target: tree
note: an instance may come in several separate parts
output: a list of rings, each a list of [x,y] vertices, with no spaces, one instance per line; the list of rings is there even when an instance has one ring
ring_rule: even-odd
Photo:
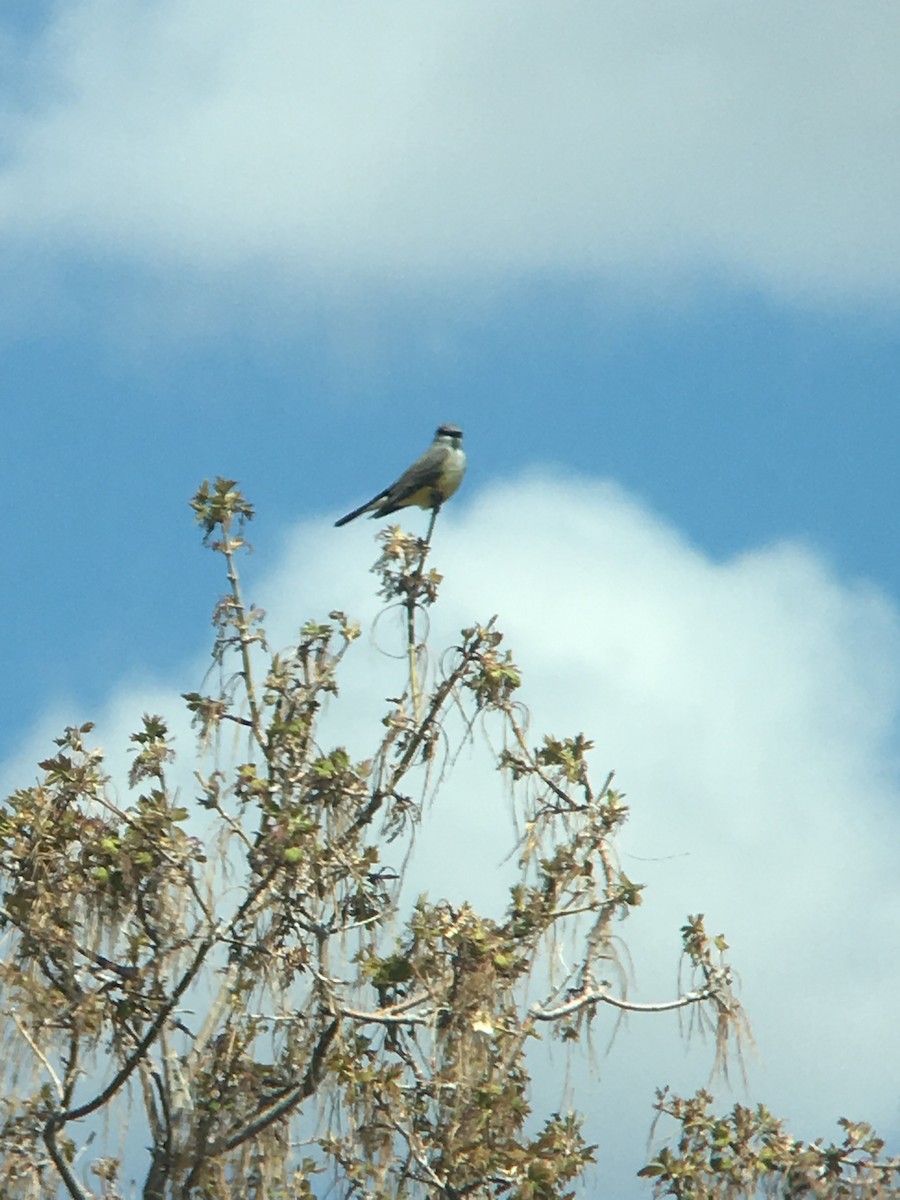
[[[628,1001],[618,930],[641,901],[641,888],[618,867],[614,841],[629,812],[610,775],[596,787],[587,769],[591,742],[582,734],[529,743],[517,695],[521,676],[494,621],[464,629],[436,681],[426,680],[416,620],[437,598],[442,577],[426,567],[431,543],[391,528],[382,533],[377,570],[384,599],[405,613],[408,661],[402,694],[389,704],[369,759],[354,762],[344,746],[320,746],[318,731],[323,702],[337,703],[339,669],[360,630],[340,611],[304,625],[295,648],[271,652],[260,612],[244,601],[236,562],[253,510],[230,480],[203,485],[191,503],[207,543],[224,561],[228,589],[214,610],[213,687],[185,694],[198,736],[193,803],[181,802],[171,781],[174,748],[165,719],[149,714],[132,738],[131,803],[119,803],[88,725],[64,730],[36,785],[13,793],[0,811],[4,1097],[0,1101],[0,1194],[3,1198],[121,1196],[125,1131],[129,1164],[149,1144],[141,1169],[144,1200],[304,1197],[333,1184],[346,1196],[506,1197],[529,1200],[563,1197],[593,1159],[577,1114],[539,1111],[529,1090],[528,1046],[545,1035],[573,1044],[586,1037],[598,1010],[691,1008],[713,1025],[719,1063],[744,1028],[721,938],[709,938],[700,917],[689,918],[681,933],[691,986],[673,1002],[641,1006]],[[500,921],[427,895],[408,899],[401,885],[417,822],[427,819],[425,800],[452,784],[453,738],[466,739],[479,723],[490,727],[518,814],[517,877]],[[230,729],[244,747],[237,763],[226,751]],[[548,949],[563,942],[570,948],[564,971]],[[673,1178],[672,1160],[658,1161],[658,1186]]]

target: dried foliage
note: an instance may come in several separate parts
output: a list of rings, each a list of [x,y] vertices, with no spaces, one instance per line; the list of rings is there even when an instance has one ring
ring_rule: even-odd
[[[576,1114],[542,1110],[529,1089],[528,1047],[543,1036],[578,1042],[599,1010],[687,1008],[707,1015],[721,1059],[743,1026],[721,940],[709,939],[698,916],[681,932],[690,988],[668,1004],[638,1005],[628,1001],[618,955],[622,923],[641,902],[641,888],[618,867],[614,838],[629,813],[610,776],[595,787],[587,768],[591,742],[581,735],[529,742],[517,696],[521,676],[493,621],[463,630],[437,681],[426,686],[415,620],[438,597],[441,577],[425,566],[431,543],[388,529],[376,568],[383,597],[407,612],[408,670],[401,696],[390,703],[367,760],[354,761],[343,746],[319,744],[322,702],[338,695],[338,668],[360,630],[340,611],[302,627],[296,648],[276,654],[268,649],[261,613],[243,600],[236,560],[252,509],[228,479],[202,487],[191,503],[208,544],[224,561],[228,590],[215,609],[214,688],[185,695],[198,735],[195,796],[181,801],[170,781],[174,751],[165,719],[148,715],[134,736],[129,803],[118,802],[88,725],[64,731],[35,786],[14,793],[0,809],[0,886],[3,1098],[0,1102],[0,1195],[9,1200],[122,1195],[126,1130],[130,1175],[140,1154],[144,1200],[284,1200],[326,1193],[364,1197],[500,1197],[541,1200],[567,1196],[594,1156]],[[402,871],[386,864],[385,853],[404,862],[426,796],[452,784],[452,727],[466,738],[476,724],[489,724],[516,808],[518,877],[502,920],[425,896],[402,903]],[[226,763],[229,728],[246,748],[241,763]],[[548,951],[564,942],[569,948],[564,969]]]

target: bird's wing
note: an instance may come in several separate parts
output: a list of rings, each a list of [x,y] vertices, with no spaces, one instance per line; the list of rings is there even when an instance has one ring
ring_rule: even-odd
[[[373,511],[378,516],[388,515],[404,505],[404,502],[422,488],[436,485],[440,481],[441,470],[449,450],[447,446],[433,445],[408,468],[394,483],[377,494],[370,500],[344,516],[335,523],[339,527],[369,511]]]
[[[405,500],[424,487],[433,486],[439,482],[442,468],[449,449],[442,445],[433,445],[417,460],[392,484],[368,504],[373,505],[378,501],[382,516],[403,505]]]

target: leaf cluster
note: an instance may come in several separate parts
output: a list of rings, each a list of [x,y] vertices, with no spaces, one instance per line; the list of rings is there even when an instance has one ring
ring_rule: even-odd
[[[822,1138],[808,1144],[789,1135],[782,1120],[775,1118],[762,1104],[753,1109],[737,1104],[725,1116],[714,1113],[712,1095],[704,1089],[687,1099],[674,1096],[666,1090],[657,1093],[656,1112],[675,1121],[680,1127],[675,1148],[665,1147],[639,1174],[654,1181],[655,1196],[695,1197],[704,1200],[751,1200],[755,1197],[807,1197],[819,1200],[890,1200],[900,1194],[900,1157],[884,1157],[884,1143],[868,1125],[843,1119],[838,1122],[845,1134],[842,1142],[826,1144]]]

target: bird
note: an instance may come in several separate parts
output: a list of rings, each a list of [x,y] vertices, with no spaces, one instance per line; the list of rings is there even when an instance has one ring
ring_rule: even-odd
[[[368,512],[373,519],[392,514],[403,507],[416,506],[437,511],[447,499],[457,491],[466,469],[466,456],[461,446],[463,431],[453,424],[442,424],[437,428],[433,442],[429,449],[406,470],[397,480],[366,503],[350,512],[335,522],[337,528]]]

